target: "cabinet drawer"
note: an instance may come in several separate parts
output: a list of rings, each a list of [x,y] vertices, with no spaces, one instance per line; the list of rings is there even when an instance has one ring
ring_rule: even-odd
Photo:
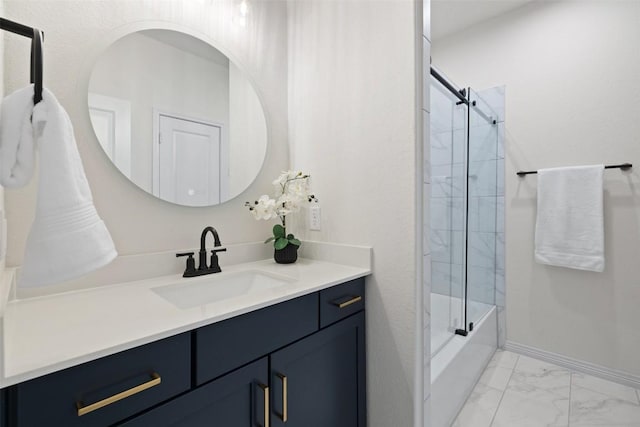
[[[312,333],[318,330],[318,293],[314,293],[288,301],[205,327],[198,329],[195,334],[196,360],[196,380],[198,385],[218,377],[242,365],[257,359],[292,342]]]
[[[320,292],[320,327],[323,328],[330,324],[349,316],[365,308],[365,278],[359,278],[324,290]]]
[[[62,426],[69,427],[81,426],[86,427],[108,426],[190,389],[190,374],[191,353],[190,334],[182,334],[109,356],[20,384],[12,388],[10,397],[15,405],[11,425],[22,427]]]

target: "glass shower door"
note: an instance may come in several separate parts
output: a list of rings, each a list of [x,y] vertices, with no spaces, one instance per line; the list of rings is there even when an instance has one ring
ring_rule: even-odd
[[[431,311],[431,355],[436,354],[455,334],[455,329],[464,328],[464,283],[466,272],[465,245],[466,223],[466,204],[465,200],[467,189],[466,170],[467,106],[462,103],[436,80],[432,78],[431,89],[431,137],[430,166],[431,170],[430,221],[430,239],[432,276]]]
[[[469,89],[469,130],[468,153],[469,157],[468,196],[468,231],[467,254],[467,323],[476,323],[496,304],[496,253],[499,169],[502,164],[498,158],[498,115],[483,97],[472,89]]]

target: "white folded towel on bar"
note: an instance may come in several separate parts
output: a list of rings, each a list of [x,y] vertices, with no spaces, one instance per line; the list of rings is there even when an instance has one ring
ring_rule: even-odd
[[[30,180],[33,175],[35,160],[35,150],[33,136],[33,130],[31,122],[31,115],[33,108],[33,96],[34,92],[33,85],[19,90],[4,98],[0,107],[0,184],[6,188],[19,188],[25,186]]]
[[[537,216],[535,234],[535,258],[538,263],[577,269],[602,272],[605,266],[604,251],[603,181],[604,165],[559,168],[538,170],[538,189]]]
[[[104,223],[97,214],[76,144],[72,124],[66,112],[50,91],[43,89],[43,100],[34,107],[32,103],[33,85],[11,95],[3,102],[0,121],[3,128],[0,132],[0,147],[10,147],[6,150],[0,150],[2,166],[14,164],[12,175],[2,171],[2,185],[6,184],[5,177],[12,183],[26,185],[32,172],[28,170],[29,164],[22,159],[33,159],[33,147],[37,146],[40,153],[38,191],[35,218],[28,237],[18,287],[34,287],[48,285],[76,278],[110,263],[117,255],[112,239]],[[5,106],[19,106],[19,111],[5,110]],[[24,107],[27,98],[30,104],[29,108]],[[25,130],[25,123],[29,123],[29,130]],[[14,96],[21,101],[14,101]]]

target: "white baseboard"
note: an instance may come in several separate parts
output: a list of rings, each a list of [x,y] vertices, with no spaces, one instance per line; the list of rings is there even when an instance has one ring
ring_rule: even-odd
[[[505,341],[504,349],[510,351],[564,367],[571,370],[591,375],[638,389],[640,389],[640,376],[606,367],[544,350],[511,341]]]

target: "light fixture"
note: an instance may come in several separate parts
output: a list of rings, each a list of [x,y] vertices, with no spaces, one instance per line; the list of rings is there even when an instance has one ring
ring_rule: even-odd
[[[234,13],[234,19],[233,17],[234,22],[240,26],[244,27],[247,25],[247,21],[250,10],[250,6],[248,0],[240,0],[235,8]]]
[[[248,13],[248,9],[249,9],[247,0],[242,0],[239,5],[239,12],[241,17],[246,17]]]

